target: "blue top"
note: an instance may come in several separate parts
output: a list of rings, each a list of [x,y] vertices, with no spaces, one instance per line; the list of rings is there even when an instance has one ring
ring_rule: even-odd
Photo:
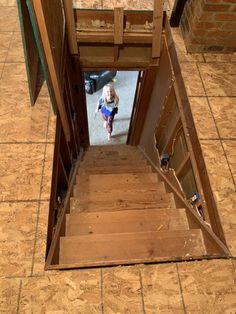
[[[105,103],[103,98],[102,96],[99,100],[99,107],[101,107],[101,110],[102,114],[103,114],[107,116],[111,116],[113,113],[113,109],[118,106],[117,105],[114,101]]]

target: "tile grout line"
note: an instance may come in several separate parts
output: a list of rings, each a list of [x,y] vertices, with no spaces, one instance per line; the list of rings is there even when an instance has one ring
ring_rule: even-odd
[[[145,307],[144,297],[143,286],[142,276],[140,266],[139,269],[139,273],[140,283],[141,293],[141,297],[142,303],[143,313],[146,314]]]
[[[104,298],[103,283],[103,270],[102,267],[100,271],[101,277],[101,313],[103,314],[104,312]]]
[[[180,277],[179,272],[178,264],[176,262],[175,264],[177,272],[179,287],[181,295],[182,305],[183,305],[184,313],[187,314],[186,308],[184,300],[183,292],[183,288],[182,286]]]
[[[40,187],[38,204],[38,208],[36,222],[35,237],[33,247],[32,261],[31,272],[31,276],[32,276],[34,271],[34,267],[35,253],[37,240],[38,232],[39,218],[40,214],[41,202],[42,189],[43,179],[44,172],[46,159],[47,143],[48,132],[49,128],[50,116],[50,107],[49,105],[48,112],[48,117],[46,133],[46,141],[44,151],[44,156],[42,169]]]
[[[22,290],[22,278],[20,281],[19,291],[17,299],[17,303],[16,312],[17,314],[21,312],[19,312],[20,308],[20,302]]]
[[[220,141],[222,149],[223,149],[224,157],[225,155],[226,160],[229,170],[231,177],[232,180],[234,185],[234,189],[236,190],[236,184],[235,180],[233,176],[232,170],[228,160],[226,152],[223,145],[223,141],[220,135],[219,129],[216,122],[212,109],[210,103],[209,98],[207,94],[203,80],[197,62],[197,67],[201,81],[203,86],[204,92],[205,92],[208,105],[210,111],[216,128],[219,138],[218,140]],[[229,96],[223,96],[226,97],[231,97]]]

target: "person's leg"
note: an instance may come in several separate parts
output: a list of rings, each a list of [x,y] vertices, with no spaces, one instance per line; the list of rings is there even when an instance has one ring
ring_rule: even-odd
[[[108,116],[107,125],[108,134],[108,138],[110,141],[112,131],[113,129],[113,125],[114,115],[110,115],[112,116]]]
[[[102,117],[104,121],[103,127],[106,128],[107,128],[108,118],[106,115],[102,114]]]

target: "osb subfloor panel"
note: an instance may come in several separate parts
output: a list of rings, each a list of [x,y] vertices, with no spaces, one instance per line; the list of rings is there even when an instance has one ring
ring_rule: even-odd
[[[44,260],[54,141],[55,129],[55,120],[45,86],[35,107],[30,106],[22,48],[20,40],[20,32],[15,1],[0,0],[0,166],[0,313],[80,313],[84,314],[99,313],[109,314],[116,313],[215,313],[236,313],[236,275],[235,270],[236,264],[235,260],[217,260],[182,263],[169,263],[156,265],[79,270],[60,272],[44,272]],[[236,255],[236,220],[235,192],[236,166],[235,145],[236,125],[233,121],[235,117],[236,75],[236,58],[232,55],[186,55],[180,33],[176,30],[175,38],[179,56],[183,65],[183,74],[186,78],[186,85],[194,113],[194,117],[206,160],[208,170],[228,243],[232,253]]]

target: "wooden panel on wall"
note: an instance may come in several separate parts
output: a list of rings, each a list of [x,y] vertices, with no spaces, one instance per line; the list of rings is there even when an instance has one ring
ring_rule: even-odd
[[[37,0],[28,0],[28,7],[30,11],[32,21],[36,30],[40,37],[39,39],[43,52],[43,59],[46,64],[47,68],[47,73],[49,77],[48,85],[50,84],[49,88],[52,92],[55,100],[55,104],[59,113],[61,118],[62,124],[66,137],[69,142],[70,138],[70,131],[69,124],[66,112],[64,106],[62,94],[62,85],[59,79],[63,79],[62,70],[62,62],[64,39],[64,19],[63,19],[61,3],[60,1],[52,0],[49,2],[45,0],[35,1]],[[55,14],[58,17],[54,17]]]
[[[148,107],[148,109],[143,128],[139,145],[146,151],[150,158],[155,162],[157,159],[157,152],[155,148],[155,140],[154,136],[156,127],[161,114],[162,108],[166,100],[166,96],[170,93],[173,82],[173,77],[171,65],[166,45],[164,41],[162,48],[159,65],[153,89],[150,93],[152,93],[149,101],[147,103],[144,98],[142,105]]]
[[[39,65],[40,61],[36,43],[33,31],[33,27],[32,27],[29,14],[25,0],[17,0],[18,11],[20,22],[21,32],[24,51],[25,60],[27,73],[29,88],[29,92],[32,106],[34,104],[37,98],[37,93],[41,86],[37,86],[38,79],[39,71]]]

